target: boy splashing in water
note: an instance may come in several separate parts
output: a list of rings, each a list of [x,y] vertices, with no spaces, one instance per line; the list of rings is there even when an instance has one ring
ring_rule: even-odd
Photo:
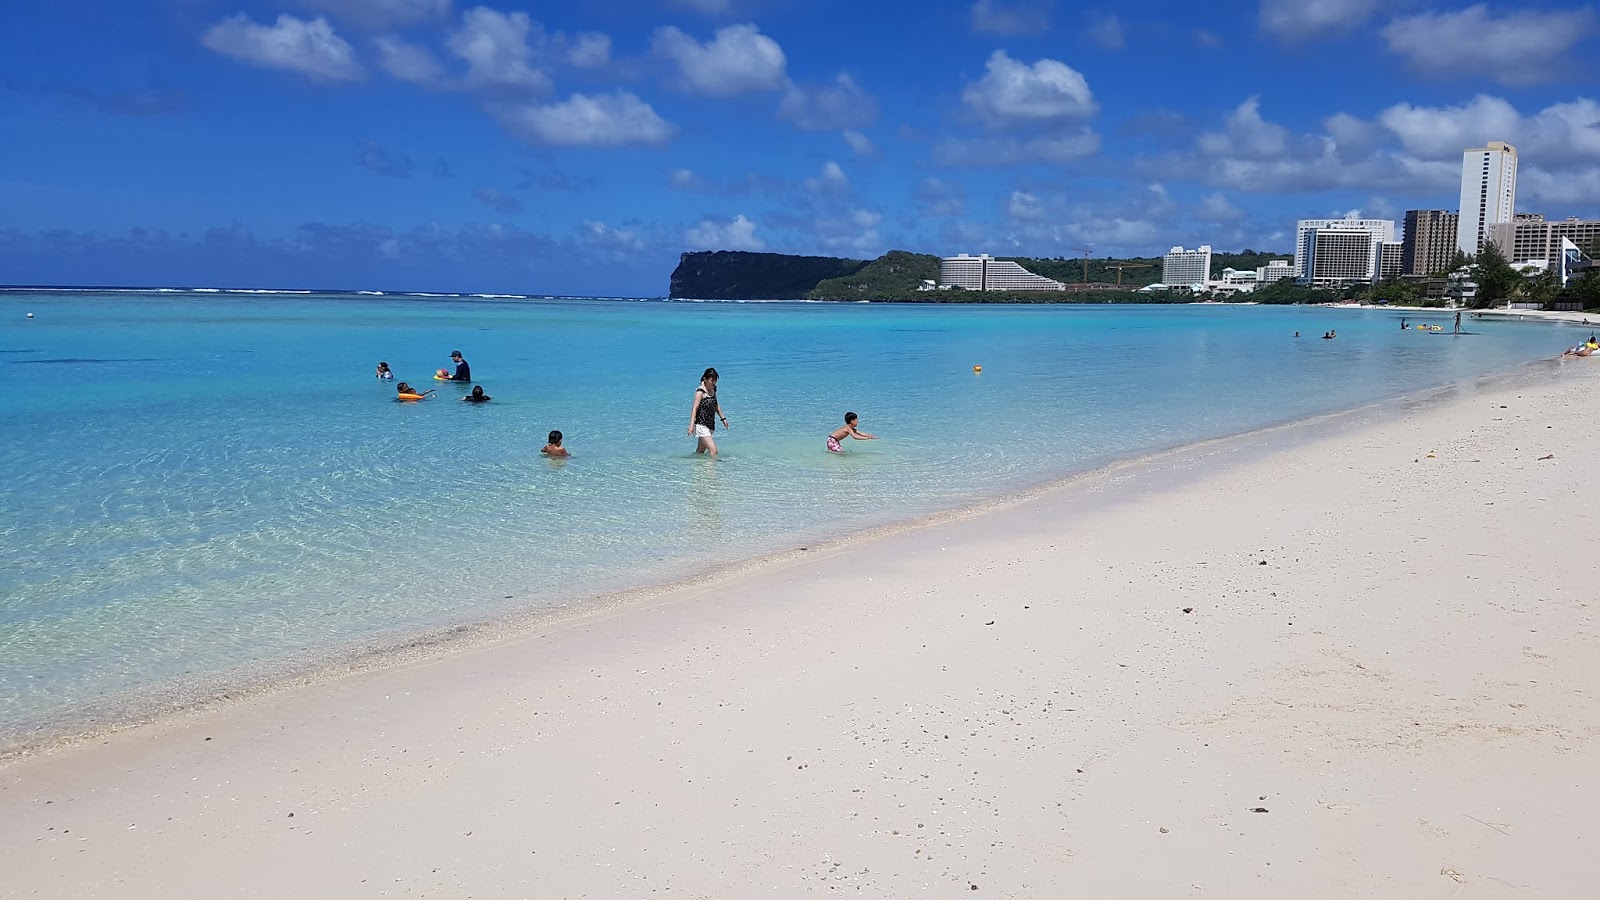
[[[860,440],[875,440],[876,436],[860,431],[857,426],[858,420],[857,414],[853,412],[846,412],[844,419],[845,425],[831,432],[827,438],[826,445],[829,452],[838,453],[845,452],[840,443],[844,438],[848,437]]]

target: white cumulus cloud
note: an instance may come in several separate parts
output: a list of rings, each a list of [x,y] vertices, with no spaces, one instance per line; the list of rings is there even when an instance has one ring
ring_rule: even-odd
[[[1488,76],[1507,84],[1526,84],[1555,79],[1568,73],[1570,67],[1563,57],[1571,47],[1595,32],[1595,14],[1588,8],[1566,11],[1520,10],[1495,18],[1483,3],[1453,12],[1429,12],[1393,20],[1381,33],[1392,51],[1403,56],[1419,72],[1441,75],[1468,73]]]
[[[737,250],[758,251],[765,248],[765,242],[756,235],[756,224],[742,214],[729,221],[719,221],[704,219],[685,233],[685,241],[691,248],[713,250]]]
[[[779,117],[792,122],[801,129],[819,131],[857,128],[870,124],[877,115],[876,102],[846,73],[840,73],[832,83],[814,88],[806,88],[793,83],[787,85],[778,110]]]
[[[860,132],[852,130],[847,130],[842,133],[842,137],[853,153],[860,157],[870,156],[876,154],[876,148],[870,138]]]
[[[1251,97],[1242,103],[1228,116],[1225,133],[1210,132],[1201,134],[1198,138],[1199,147],[1209,154],[1217,156],[1234,156],[1251,159],[1271,159],[1283,155],[1289,144],[1288,131],[1281,126],[1265,121],[1260,114],[1259,97]]]
[[[304,0],[310,7],[330,13],[361,28],[386,28],[409,25],[446,16],[451,9],[451,0]]]
[[[1008,198],[1006,205],[1006,214],[1009,219],[1036,220],[1042,218],[1044,214],[1044,209],[1038,197],[1032,193],[1024,191],[1012,191]]]
[[[551,85],[548,75],[532,65],[533,52],[527,40],[535,26],[525,12],[505,13],[485,7],[476,7],[463,13],[460,27],[447,38],[446,47],[468,65],[467,82],[470,87],[488,89],[518,89],[536,92],[547,91]]]
[[[675,64],[682,87],[690,92],[708,96],[721,97],[756,91],[781,89],[787,84],[785,54],[776,41],[760,32],[755,24],[739,24],[718,29],[710,42],[702,44],[676,27],[669,26],[657,30],[652,40],[652,51],[657,57]]]
[[[804,180],[803,187],[810,193],[822,195],[840,195],[848,193],[850,186],[849,180],[837,162],[828,161],[819,175]]]
[[[651,106],[629,92],[618,91],[610,94],[588,95],[574,93],[564,101],[548,104],[526,104],[496,108],[495,113],[505,127],[516,135],[535,143],[562,146],[594,146],[659,145],[671,139],[676,130],[655,112]]]
[[[1265,31],[1284,41],[1292,42],[1345,34],[1367,21],[1380,8],[1379,0],[1262,0],[1259,13],[1260,26]]]
[[[1462,149],[1483,146],[1488,140],[1502,140],[1517,146],[1521,163],[1539,166],[1558,166],[1574,163],[1600,164],[1600,103],[1587,98],[1557,103],[1526,117],[1504,99],[1483,94],[1460,106],[1424,107],[1401,103],[1381,111],[1378,121],[1397,138],[1406,150],[1423,158],[1459,159]]]
[[[308,21],[281,14],[272,26],[256,24],[242,13],[219,22],[204,33],[200,42],[210,50],[254,65],[291,71],[316,80],[326,81],[357,80],[364,74],[351,45],[337,35],[327,21],[321,17]]]
[[[610,62],[611,40],[607,34],[592,32],[584,32],[575,36],[567,50],[567,59],[570,64],[578,68],[592,69],[605,67]]]
[[[378,62],[379,67],[396,79],[417,84],[435,84],[444,76],[444,69],[431,51],[425,47],[407,42],[391,36],[383,36],[373,39],[379,53]]]
[[[987,62],[987,71],[984,77],[965,86],[962,95],[963,102],[991,126],[1003,127],[1021,124],[1045,124],[1083,118],[1092,115],[1098,110],[1084,76],[1063,62],[1043,58],[1031,65],[1012,59],[1004,50],[995,50]]]
[[[818,216],[813,226],[817,242],[825,249],[835,252],[843,252],[866,256],[872,256],[881,254],[883,242],[878,227],[883,220],[882,214],[876,210],[857,208],[840,214]]]

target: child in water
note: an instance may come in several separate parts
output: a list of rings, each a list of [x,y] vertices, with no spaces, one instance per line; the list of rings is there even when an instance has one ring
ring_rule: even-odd
[[[407,382],[400,382],[397,386],[397,393],[401,399],[417,399],[424,398],[436,392],[434,388],[424,391],[416,391]],[[413,395],[409,398],[405,395]]]
[[[551,457],[567,457],[571,455],[568,450],[562,446],[563,436],[561,431],[557,430],[552,430],[548,436],[548,443],[539,451],[544,455]]]
[[[844,419],[845,425],[831,432],[827,438],[826,444],[828,451],[835,453],[845,452],[839,442],[847,437],[859,440],[875,440],[876,436],[860,431],[857,426],[859,417],[853,412],[846,412]]]
[[[482,403],[490,401],[491,397],[485,393],[481,385],[475,385],[472,389],[471,393],[460,398],[463,402]]]
[[[381,380],[393,380],[394,376],[389,367],[388,363],[384,361],[380,361],[377,365],[376,370],[375,377]]]

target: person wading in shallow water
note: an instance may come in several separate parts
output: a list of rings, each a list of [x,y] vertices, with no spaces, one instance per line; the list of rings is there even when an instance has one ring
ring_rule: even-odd
[[[706,453],[713,458],[717,458],[718,452],[714,437],[716,422],[719,418],[725,427],[730,427],[717,399],[718,371],[714,368],[707,368],[704,372],[700,383],[695,390],[691,411],[691,418],[687,433],[697,438],[696,454]]]

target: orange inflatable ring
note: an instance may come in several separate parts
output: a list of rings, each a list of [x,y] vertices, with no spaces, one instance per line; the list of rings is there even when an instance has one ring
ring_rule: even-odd
[[[426,395],[414,393],[398,393],[398,399],[404,401],[411,401],[424,399]]]

